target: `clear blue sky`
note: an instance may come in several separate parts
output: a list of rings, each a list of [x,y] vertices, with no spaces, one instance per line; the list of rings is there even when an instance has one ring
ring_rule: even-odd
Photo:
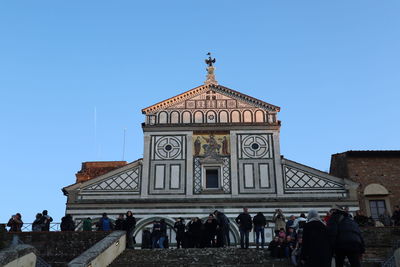
[[[54,1],[0,1],[0,182],[0,221],[5,222],[13,213],[22,212],[24,222],[32,222],[36,213],[46,209],[58,222],[65,211],[65,200],[60,188],[75,182],[75,173],[80,169],[82,161],[122,160],[123,129],[126,128],[126,160],[131,161],[142,157],[143,143],[140,123],[144,120],[140,109],[202,84],[205,79],[205,54],[210,50],[217,59],[217,80],[223,85],[281,107],[281,151],[285,157],[325,171],[329,170],[330,154],[351,150],[369,150],[400,149],[399,133],[400,63],[400,2],[396,0],[323,1]],[[94,116],[97,109],[97,131],[95,135]]]

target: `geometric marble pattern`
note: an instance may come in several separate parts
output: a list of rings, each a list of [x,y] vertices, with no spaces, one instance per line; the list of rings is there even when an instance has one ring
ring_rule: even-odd
[[[338,189],[343,188],[343,185],[333,181],[327,180],[321,177],[316,176],[291,167],[285,166],[285,174],[286,188],[290,188],[295,189],[293,188],[311,189],[309,188],[316,189],[325,189],[329,188],[334,189]]]
[[[93,191],[93,190],[104,191],[127,191],[125,190],[134,191],[139,191],[140,173],[140,165],[135,167],[127,170],[110,177],[97,183],[84,188],[84,190],[88,190]]]
[[[231,187],[230,169],[230,161],[229,157],[224,157],[223,165],[222,170],[222,183],[223,181],[222,187],[224,192],[226,193],[230,193]]]
[[[220,157],[223,161],[221,168],[222,170],[222,189],[225,193],[229,193],[231,192],[231,188],[230,167],[230,158],[228,157]],[[194,160],[194,179],[193,177],[194,182],[193,187],[195,195],[196,194],[200,194],[202,191],[202,170],[200,161],[201,157],[195,157]]]

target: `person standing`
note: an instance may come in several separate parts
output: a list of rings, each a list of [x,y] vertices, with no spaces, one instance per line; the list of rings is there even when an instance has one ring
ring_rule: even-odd
[[[21,231],[23,224],[22,217],[20,213],[17,213],[11,217],[7,224],[8,227],[10,227],[9,232],[21,232]]]
[[[391,220],[392,219],[395,226],[399,226],[400,224],[400,208],[399,206],[395,206],[395,209],[392,215],[392,216]]]
[[[278,235],[281,228],[286,228],[285,217],[283,214],[281,209],[276,209],[274,214],[272,220],[275,224],[275,235]]]
[[[92,231],[92,221],[90,217],[87,217],[83,222],[83,231]]]
[[[300,260],[308,267],[330,267],[332,258],[331,248],[329,242],[328,232],[326,227],[324,223],[320,218],[319,213],[315,210],[310,210],[308,214],[308,218],[303,228],[302,239],[302,247],[300,255]]]
[[[167,246],[164,246],[169,244],[165,244],[165,241],[167,237],[167,226],[164,219],[161,219],[160,222],[160,237],[158,243],[160,248],[164,248]]]
[[[102,216],[102,217],[99,221],[97,225],[99,231],[110,231],[114,228],[113,227],[111,220],[108,218],[107,213],[103,213]]]
[[[115,222],[115,230],[125,230],[124,227],[125,222],[124,218],[124,214],[119,214],[119,215],[116,221]]]
[[[214,214],[209,214],[209,215],[206,221],[203,226],[204,226],[204,246],[207,247],[215,247],[215,239],[217,227],[217,222],[213,215]]]
[[[184,219],[180,217],[181,218],[178,218],[174,225],[174,228],[176,232],[176,236],[177,246],[178,249],[182,247],[183,247],[183,242],[185,234],[185,224]]]
[[[202,222],[198,217],[194,217],[188,224],[188,229],[190,241],[190,247],[195,248],[199,248],[200,246],[201,236],[202,226]]]
[[[151,235],[152,243],[152,249],[159,248],[159,245],[158,245],[161,234],[160,226],[160,222],[158,221],[154,221]]]
[[[243,208],[243,212],[235,219],[236,223],[239,225],[241,249],[245,248],[248,249],[249,247],[249,232],[251,231],[252,227],[252,219],[249,213],[248,212],[248,208]]]
[[[336,263],[336,267],[343,267],[345,258],[347,257],[352,267],[360,267],[361,265],[360,260],[361,256],[365,251],[365,247],[363,238],[360,231],[359,227],[355,221],[351,217],[351,215],[344,210],[338,207],[333,213],[331,218],[328,222],[327,226],[329,239],[335,255]]]
[[[267,222],[265,217],[262,212],[258,212],[256,216],[253,219],[254,230],[256,234],[256,244],[257,250],[259,247],[259,241],[261,235],[261,248],[264,248],[265,243],[265,239],[264,230]]]
[[[230,246],[230,238],[229,234],[230,230],[230,222],[226,215],[223,212],[216,210],[213,213],[217,221],[218,226],[217,227],[217,246],[219,247]]]
[[[53,218],[52,217],[48,215],[48,211],[47,210],[43,210],[42,214],[43,218],[43,224],[42,231],[49,231],[50,229],[50,224],[53,220]]]
[[[38,232],[42,231],[43,227],[44,227],[44,223],[43,216],[41,213],[37,213],[36,216],[36,218],[32,224],[32,231],[34,232]]]
[[[60,227],[61,231],[75,231],[75,224],[71,215],[70,214],[66,214],[61,220],[61,222]]]
[[[134,232],[136,225],[136,219],[131,211],[127,211],[126,215],[126,219],[125,219],[123,224],[123,228],[126,232],[127,242],[127,248],[134,248],[135,240],[134,236]]]

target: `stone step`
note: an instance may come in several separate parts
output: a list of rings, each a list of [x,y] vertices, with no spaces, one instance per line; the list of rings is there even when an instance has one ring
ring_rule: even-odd
[[[283,267],[292,266],[287,259],[271,259],[268,254],[268,250],[226,248],[204,248],[200,249],[167,249],[145,250],[126,250],[110,265],[111,267],[134,266],[156,267],[165,266],[221,266],[225,267],[236,266],[270,266]]]

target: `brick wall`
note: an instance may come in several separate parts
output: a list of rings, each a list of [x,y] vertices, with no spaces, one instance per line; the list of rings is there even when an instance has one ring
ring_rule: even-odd
[[[360,183],[357,192],[361,210],[366,213],[365,197],[363,193],[366,186],[372,183],[382,184],[389,192],[390,207],[391,207],[390,213],[391,215],[395,205],[400,205],[400,151],[350,151],[343,153],[332,155],[331,162],[330,174],[336,176],[350,179],[356,182]]]

